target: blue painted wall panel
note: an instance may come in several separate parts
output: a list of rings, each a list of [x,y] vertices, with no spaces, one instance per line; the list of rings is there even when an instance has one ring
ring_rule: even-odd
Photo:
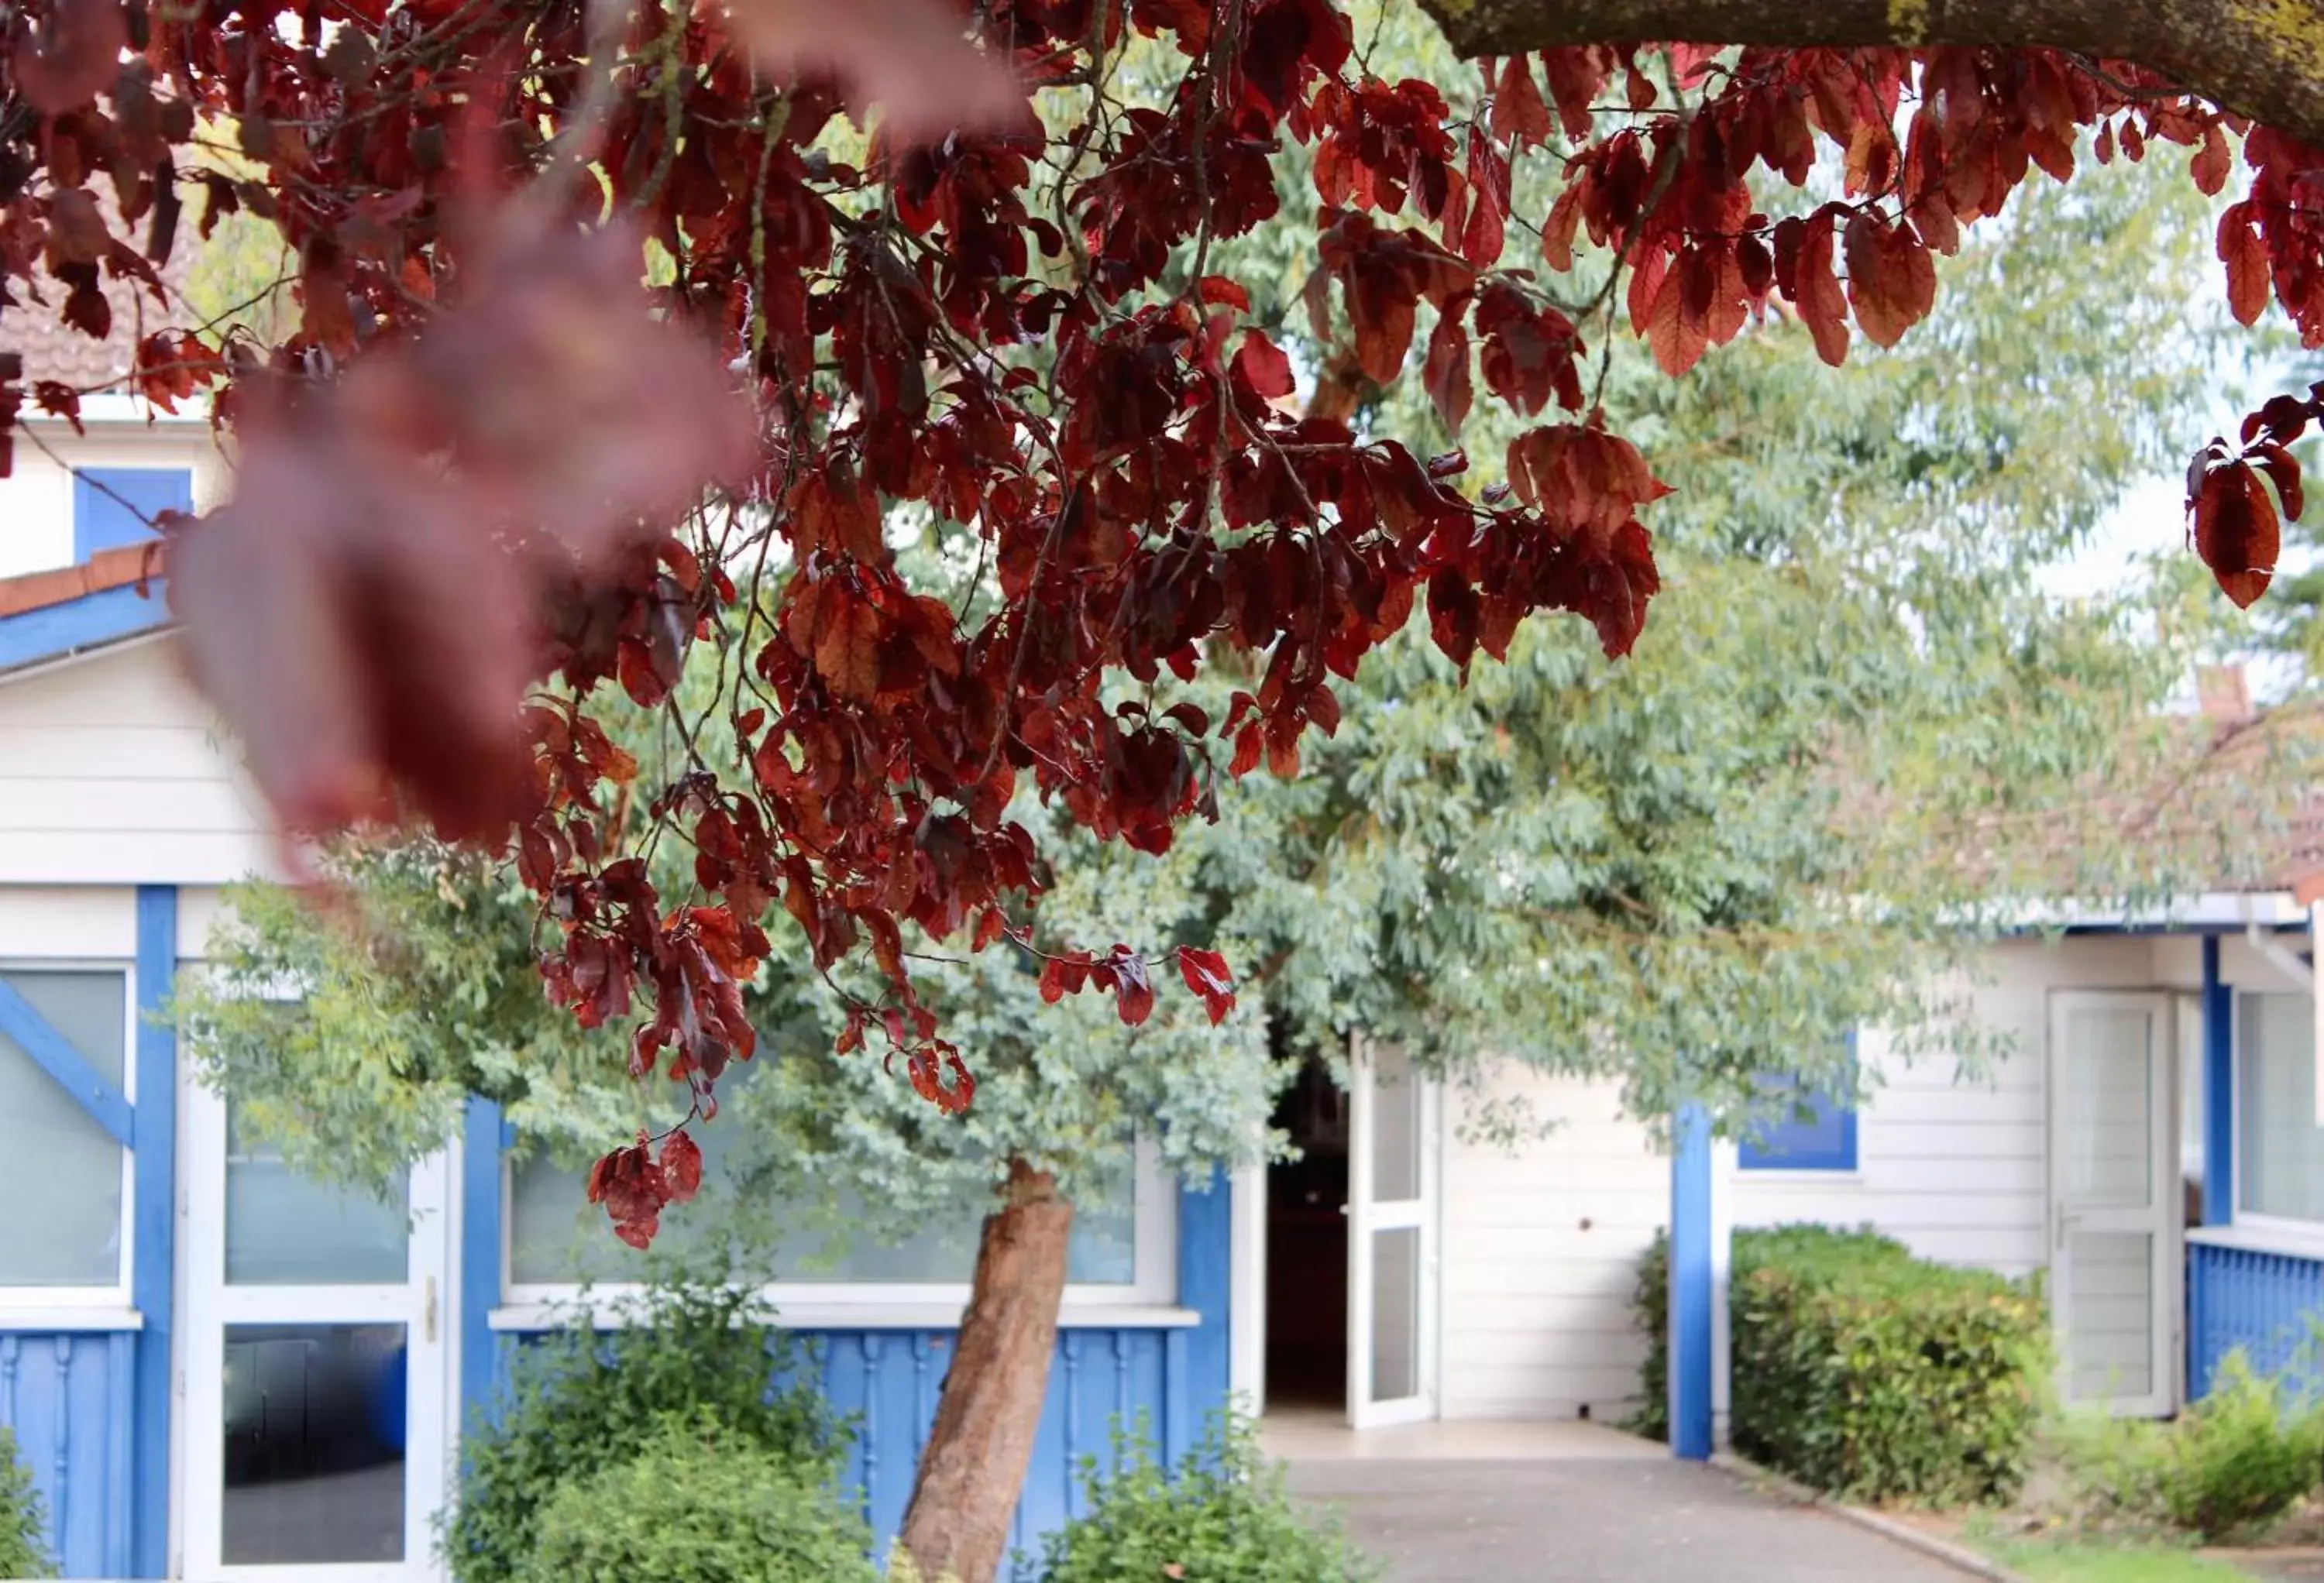
[[[1088,1458],[1111,1467],[1114,1425],[1131,1426],[1144,1414],[1149,1435],[1165,1450],[1198,1443],[1206,1416],[1226,1404],[1229,1385],[1228,1286],[1231,1191],[1223,1183],[1208,1192],[1185,1192],[1180,1200],[1179,1304],[1204,1316],[1199,1327],[1172,1329],[1099,1327],[1063,1329],[1053,1357],[1049,1387],[1019,1506],[1012,1520],[1012,1544],[1033,1554],[1041,1538],[1084,1509],[1080,1468]],[[950,1330],[794,1331],[828,1401],[857,1422],[857,1436],[844,1481],[857,1491],[883,1551],[899,1528],[954,1346]],[[502,1333],[475,1353],[491,1359],[490,1392],[503,1388],[524,1337]],[[467,1382],[472,1392],[488,1389],[480,1371]]]
[[[0,1422],[14,1433],[20,1458],[28,1468],[46,1506],[51,1543],[67,1578],[123,1577],[133,1523],[132,1435],[135,1337],[127,1333],[14,1333],[0,1334]]]
[[[2188,1250],[2190,1392],[2198,1397],[2207,1394],[2218,1364],[2231,1349],[2241,1345],[2255,1367],[2264,1374],[2296,1368],[2312,1384],[2322,1385],[2316,1326],[2324,1322],[2324,1261],[2286,1255],[2190,1244]]]

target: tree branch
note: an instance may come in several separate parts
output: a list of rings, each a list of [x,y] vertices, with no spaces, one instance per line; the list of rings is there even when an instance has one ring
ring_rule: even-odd
[[[1559,45],[1676,41],[1793,48],[1950,45],[2056,49],[2137,63],[2227,108],[2324,147],[2324,0],[1419,0],[1463,56],[1501,55]]]

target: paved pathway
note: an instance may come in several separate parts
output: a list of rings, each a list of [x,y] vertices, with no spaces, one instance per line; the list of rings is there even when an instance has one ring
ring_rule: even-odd
[[[1967,1583],[1966,1574],[1829,1514],[1753,1492],[1722,1471],[1674,1461],[1664,1450],[1591,1424],[1432,1425],[1355,1435],[1304,1422],[1269,1426],[1268,1447],[1291,1460],[1290,1487],[1302,1497],[1339,1509],[1353,1538],[1387,1566],[1388,1583]]]

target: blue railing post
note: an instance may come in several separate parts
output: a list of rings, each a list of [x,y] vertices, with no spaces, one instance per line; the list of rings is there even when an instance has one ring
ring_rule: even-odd
[[[2221,940],[2214,934],[2202,940],[2202,977],[2204,1146],[2203,1219],[2207,1226],[2226,1226],[2233,1221],[2236,1184],[2235,1180],[2234,1036],[2234,995],[2221,975]]]
[[[1674,1118],[1669,1275],[1668,1371],[1670,1436],[1674,1454],[1683,1459],[1707,1460],[1714,1443],[1714,1235],[1711,1127],[1708,1112],[1700,1104],[1682,1104]]]

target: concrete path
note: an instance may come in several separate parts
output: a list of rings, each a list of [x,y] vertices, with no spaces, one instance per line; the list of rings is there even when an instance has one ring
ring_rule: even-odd
[[[1305,1422],[1268,1427],[1268,1449],[1290,1460],[1290,1486],[1302,1498],[1338,1509],[1352,1538],[1386,1566],[1388,1583],[1494,1583],[1499,1579],[1569,1583],[1966,1583],[1965,1573],[1825,1513],[1753,1492],[1717,1468],[1677,1463],[1661,1448],[1589,1424],[1428,1425],[1357,1435]]]

